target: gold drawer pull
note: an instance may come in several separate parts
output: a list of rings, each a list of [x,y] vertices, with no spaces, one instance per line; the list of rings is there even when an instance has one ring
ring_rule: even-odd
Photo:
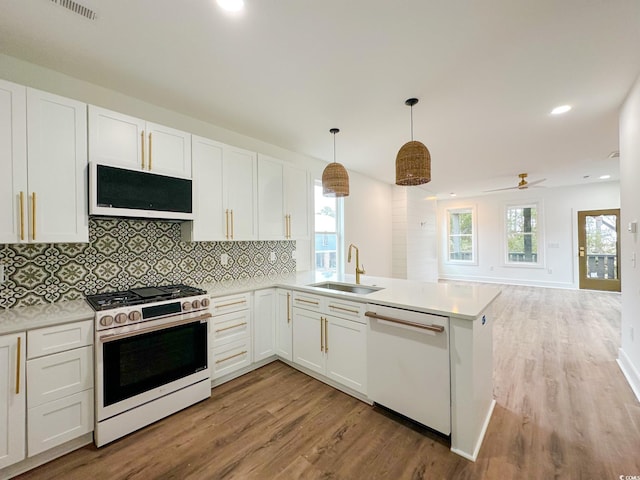
[[[229,303],[217,305],[215,307],[216,309],[223,308],[235,305],[242,304],[246,303],[246,300],[244,298],[243,300]]]
[[[20,392],[20,370],[21,362],[20,364],[21,354],[21,337],[17,337],[17,353],[16,374],[16,394],[17,396]]]
[[[307,300],[303,299],[297,298],[295,299],[297,302],[301,302],[315,305],[319,305],[319,303],[320,302]]]
[[[404,325],[441,333],[445,330],[444,326],[434,325],[426,325],[414,322],[407,321],[385,316],[379,315],[373,312],[366,312],[365,316],[376,319],[387,321]]]
[[[359,310],[357,310],[341,307],[333,305],[330,304],[329,307],[334,309],[348,312],[356,314],[360,313],[359,312]]]
[[[243,326],[247,325],[247,322],[242,322],[242,323],[235,325],[215,330],[215,333],[217,333],[232,329]]]
[[[223,359],[217,360],[215,363],[217,364],[222,363],[229,360],[243,355],[247,353],[247,351],[243,351],[236,354],[230,356]]]

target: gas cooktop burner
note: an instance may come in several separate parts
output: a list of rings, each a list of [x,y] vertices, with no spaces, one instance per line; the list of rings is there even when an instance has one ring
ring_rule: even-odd
[[[164,286],[136,288],[124,291],[106,293],[86,296],[87,301],[95,311],[107,310],[122,307],[149,303],[159,301],[198,295],[205,295],[207,291],[181,284]]]

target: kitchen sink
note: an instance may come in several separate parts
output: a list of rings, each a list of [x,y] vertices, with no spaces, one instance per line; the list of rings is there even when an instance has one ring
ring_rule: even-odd
[[[380,287],[366,286],[362,285],[350,284],[331,282],[322,282],[318,283],[309,285],[315,287],[332,290],[357,294],[368,294],[384,289]]]

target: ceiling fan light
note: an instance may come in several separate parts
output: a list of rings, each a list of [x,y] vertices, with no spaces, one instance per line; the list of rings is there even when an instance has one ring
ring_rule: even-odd
[[[431,181],[431,158],[430,153],[426,146],[421,142],[413,140],[404,144],[399,151],[396,158],[396,185],[407,186],[421,185]]]

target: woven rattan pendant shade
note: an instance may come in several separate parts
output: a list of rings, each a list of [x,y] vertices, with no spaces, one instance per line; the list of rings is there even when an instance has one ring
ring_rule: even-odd
[[[418,185],[430,182],[431,178],[431,160],[430,153],[425,145],[418,141],[410,141],[403,145],[397,154],[396,163],[396,184],[406,186]]]
[[[323,196],[330,197],[344,197],[349,195],[349,178],[348,173],[344,166],[336,162],[335,161],[335,134],[339,132],[338,128],[333,128],[329,131],[334,135],[334,162],[329,164],[324,170],[322,176]]]
[[[411,107],[411,134],[412,140],[404,144],[399,151],[396,158],[396,185],[409,186],[425,184],[431,181],[431,159],[430,152],[424,144],[418,141],[413,141],[413,123],[412,108],[419,100],[415,98],[407,99],[405,104]]]

